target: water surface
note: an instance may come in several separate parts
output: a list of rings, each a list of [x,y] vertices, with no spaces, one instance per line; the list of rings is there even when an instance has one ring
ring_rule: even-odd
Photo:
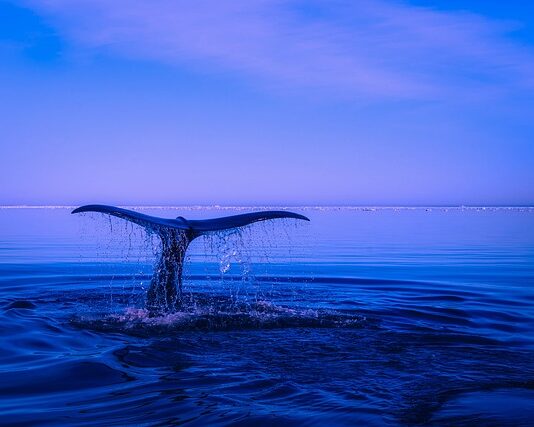
[[[157,240],[132,224],[98,215],[70,215],[70,209],[20,209],[0,209],[0,423],[7,425],[125,425],[212,425],[528,425],[534,417],[534,209],[519,209],[300,209],[312,223],[287,220],[252,225],[237,233],[225,233],[194,241],[185,268],[186,302],[182,310],[167,316],[151,316],[144,308],[144,298],[158,249]],[[205,218],[244,212],[227,208],[143,209],[143,213],[170,217]]]

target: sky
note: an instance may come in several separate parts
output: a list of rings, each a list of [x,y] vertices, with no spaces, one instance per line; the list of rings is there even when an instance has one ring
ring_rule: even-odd
[[[126,205],[534,205],[534,3],[521,0],[215,0],[113,0],[0,0],[0,205],[79,205],[89,203]]]

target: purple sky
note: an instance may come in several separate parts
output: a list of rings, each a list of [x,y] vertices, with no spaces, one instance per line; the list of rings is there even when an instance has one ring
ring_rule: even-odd
[[[0,204],[231,204],[441,205],[445,204],[534,205],[534,7],[521,2],[440,0],[431,1],[269,0],[126,1],[122,0],[0,0],[0,16],[5,24],[0,30],[0,130]]]

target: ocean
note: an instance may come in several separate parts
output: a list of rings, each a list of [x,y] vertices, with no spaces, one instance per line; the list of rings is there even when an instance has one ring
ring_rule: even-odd
[[[145,309],[145,297],[159,249],[158,239],[132,223],[98,214],[71,215],[68,207],[0,207],[0,425],[112,425],[325,426],[447,426],[534,426],[534,208],[448,208],[298,207],[290,210],[306,215],[311,222],[284,219],[255,224],[233,232],[222,232],[193,241],[184,268],[184,305],[178,312],[157,315]],[[252,211],[259,208],[191,207],[164,208],[138,208],[140,212],[163,217],[210,218]]]

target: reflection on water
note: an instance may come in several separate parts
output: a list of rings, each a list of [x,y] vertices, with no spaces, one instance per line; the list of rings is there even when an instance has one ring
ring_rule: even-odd
[[[133,225],[97,215],[71,216],[68,209],[0,209],[0,326],[2,345],[0,356],[0,424],[137,425],[177,424],[340,425],[527,425],[534,416],[532,401],[534,390],[534,210],[417,209],[401,210],[308,209],[304,212],[313,222],[303,225],[291,220],[254,225],[237,233],[206,237],[193,243],[185,271],[185,302],[177,312],[159,316],[145,311],[144,302],[158,242]],[[228,215],[232,210],[147,210],[158,216],[197,218]]]

